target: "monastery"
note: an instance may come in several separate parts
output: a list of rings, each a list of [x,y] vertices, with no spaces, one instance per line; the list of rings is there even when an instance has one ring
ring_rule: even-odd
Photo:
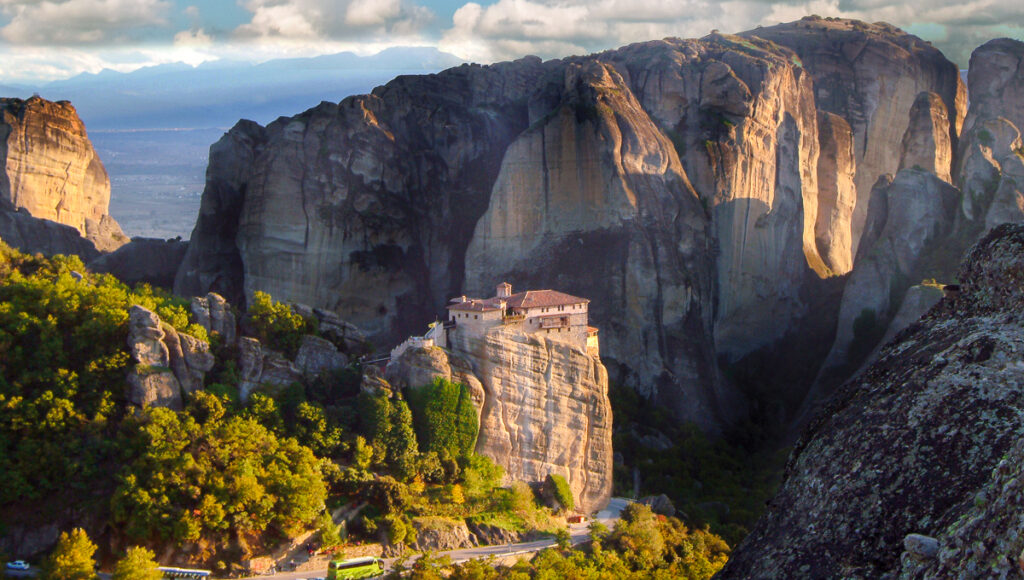
[[[448,346],[450,333],[459,333],[463,336],[482,337],[490,330],[499,326],[521,331],[526,334],[543,334],[551,339],[572,344],[592,356],[599,356],[598,329],[588,325],[588,308],[589,300],[548,289],[512,293],[512,286],[505,281],[496,287],[495,297],[483,299],[460,296],[452,299],[447,307],[448,317],[444,323],[435,323],[424,337],[411,337],[392,351],[391,358],[395,359],[409,347]]]

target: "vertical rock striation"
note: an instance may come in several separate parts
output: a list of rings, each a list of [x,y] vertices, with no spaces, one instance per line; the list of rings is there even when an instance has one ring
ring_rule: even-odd
[[[436,376],[467,384],[480,414],[480,428],[475,450],[505,467],[507,480],[541,483],[550,473],[566,477],[579,511],[586,513],[603,508],[610,498],[612,483],[612,415],[608,394],[608,374],[600,359],[568,343],[550,339],[540,334],[529,335],[507,328],[498,327],[479,337],[453,332],[450,354],[437,347],[408,349],[388,366],[387,375],[393,385],[415,387],[427,384]]]
[[[0,159],[4,165],[0,175],[0,207],[22,208],[35,217],[71,226],[90,241],[101,251],[111,251],[128,241],[108,212],[110,193],[109,177],[86,135],[85,128],[72,105],[66,101],[52,102],[36,97],[28,99],[0,99]]]
[[[810,16],[797,21],[745,32],[744,36],[759,37],[790,48],[798,55],[800,62],[814,79],[815,101],[820,109],[839,115],[848,121],[853,131],[856,156],[856,178],[857,200],[853,216],[853,251],[855,255],[866,218],[870,193],[877,179],[884,174],[894,174],[899,170],[901,141],[909,125],[909,113],[920,92],[932,92],[939,96],[951,119],[946,130],[955,151],[966,108],[966,93],[957,67],[927,42],[885,23],[870,24],[858,21]]]
[[[833,273],[840,275],[848,272],[853,268],[852,215],[857,199],[855,182],[856,166],[852,129],[844,119],[832,113],[818,111],[819,155],[817,170],[819,193],[817,219],[815,223],[815,237],[822,260]]]

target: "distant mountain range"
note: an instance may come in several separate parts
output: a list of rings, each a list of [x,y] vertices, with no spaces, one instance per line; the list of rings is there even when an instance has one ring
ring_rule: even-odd
[[[108,70],[83,74],[37,87],[0,85],[3,96],[28,97],[33,91],[48,100],[70,100],[90,131],[184,128],[230,127],[243,117],[265,124],[282,115],[291,115],[326,101],[338,101],[351,94],[364,93],[398,75],[429,73],[460,64],[462,59],[428,47],[398,47],[365,58],[349,52],[317,57],[273,60],[258,64],[236,61],[214,61],[193,67],[182,62],[143,68],[127,74]]]

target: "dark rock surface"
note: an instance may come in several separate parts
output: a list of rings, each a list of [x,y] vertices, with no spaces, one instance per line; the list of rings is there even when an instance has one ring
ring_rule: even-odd
[[[734,551],[720,578],[877,578],[903,570],[906,577],[948,577],[965,573],[970,577],[1020,577],[1021,571],[1012,567],[1022,547],[1018,526],[1022,471],[1020,435],[1024,430],[1024,318],[1024,224],[1006,224],[993,230],[973,248],[960,269],[961,291],[958,297],[944,299],[921,320],[898,334],[872,366],[842,387],[804,433],[790,457],[782,487],[751,534]],[[936,537],[939,544],[939,559],[917,564],[903,557],[905,536],[913,533]]]
[[[188,246],[187,242],[169,240],[142,238],[134,238],[131,242],[110,253],[101,256],[88,262],[88,269],[98,273],[109,273],[128,285],[144,283],[165,288],[173,288],[175,276],[184,258]]]

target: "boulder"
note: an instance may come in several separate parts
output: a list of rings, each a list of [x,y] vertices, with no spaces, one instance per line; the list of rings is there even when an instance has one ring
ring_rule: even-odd
[[[263,349],[258,339],[247,337],[240,337],[237,343],[238,351],[239,387],[239,396],[241,401],[247,401],[250,393],[258,387],[263,370]]]
[[[908,534],[904,539],[904,546],[906,554],[920,560],[925,560],[933,558],[938,554],[939,548],[939,543],[935,538],[919,534]]]
[[[305,376],[312,377],[331,371],[342,369],[347,366],[348,360],[346,356],[338,351],[336,347],[329,341],[313,335],[304,335],[299,349],[296,355],[294,363],[298,371]]]
[[[163,341],[165,334],[161,327],[161,322],[157,314],[138,305],[132,305],[129,310],[129,328],[128,345],[134,361],[139,364],[150,366],[168,367],[170,363],[170,356],[168,348]]]
[[[470,533],[464,520],[453,520],[437,517],[419,517],[412,520],[416,535],[415,548],[420,551],[438,552],[472,547],[478,545],[477,537]]]
[[[166,367],[146,367],[142,365],[138,365],[128,372],[127,380],[129,385],[128,401],[141,408],[145,408],[153,406],[165,407],[175,410],[182,410],[182,397],[181,386],[171,369]]]
[[[641,499],[640,503],[649,506],[654,513],[666,516],[667,517],[673,517],[676,513],[676,508],[670,499],[665,494],[661,494],[656,496],[648,496]]]

